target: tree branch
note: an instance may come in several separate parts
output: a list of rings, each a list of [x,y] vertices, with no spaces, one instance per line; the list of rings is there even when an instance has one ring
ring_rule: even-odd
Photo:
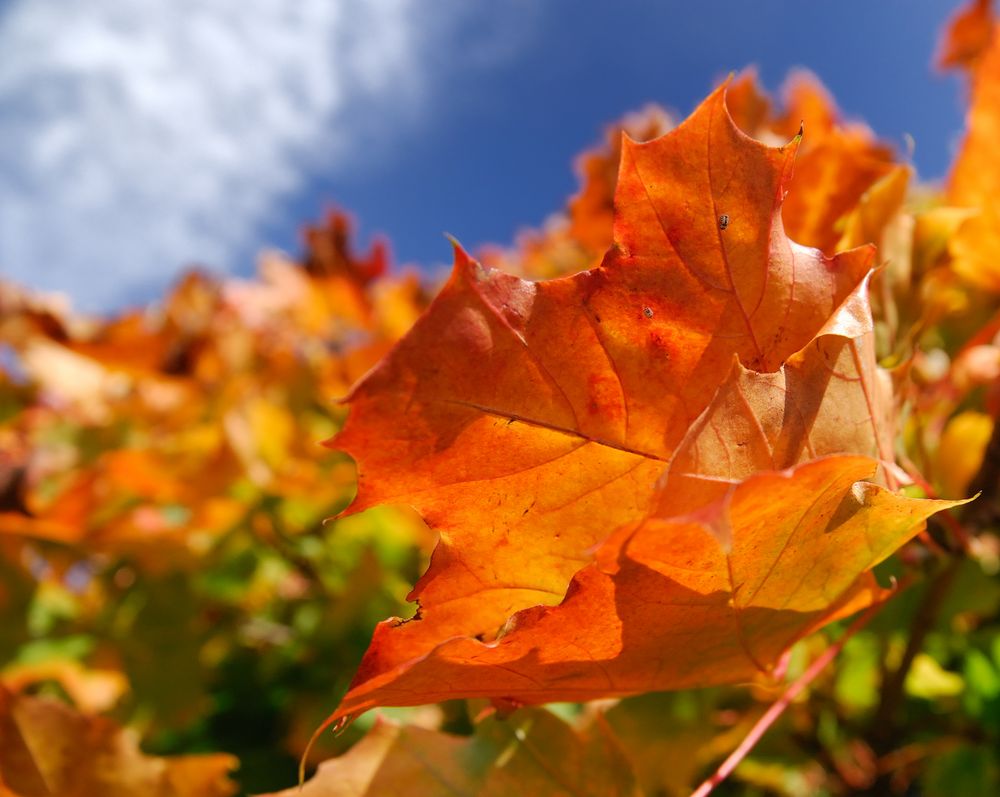
[[[885,601],[873,605],[854,620],[841,637],[812,662],[808,668],[789,686],[785,692],[759,719],[740,744],[726,759],[711,776],[704,781],[689,797],[707,797],[719,783],[725,780],[753,748],[764,734],[784,712],[791,703],[826,667],[840,652],[848,640],[869,622],[885,604]]]

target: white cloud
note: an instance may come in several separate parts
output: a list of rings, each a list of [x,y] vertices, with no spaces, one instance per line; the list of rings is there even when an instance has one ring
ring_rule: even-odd
[[[13,0],[0,19],[0,274],[47,290],[65,290],[85,308],[110,307],[144,287],[165,285],[179,267],[195,261],[232,270],[255,231],[313,167],[352,162],[366,125],[388,108],[398,120],[408,106],[414,116],[427,87],[423,57],[458,29],[459,4],[434,5],[402,0],[113,0]],[[436,7],[434,25],[420,18]]]

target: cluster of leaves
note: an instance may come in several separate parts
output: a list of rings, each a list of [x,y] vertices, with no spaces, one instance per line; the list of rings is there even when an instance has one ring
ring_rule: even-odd
[[[989,3],[978,0],[950,24],[939,61],[968,75],[970,127],[944,192],[914,184],[912,170],[865,126],[845,122],[814,77],[793,74],[777,107],[746,72],[720,87],[681,125],[655,107],[627,119],[579,163],[582,186],[565,210],[511,248],[482,251],[478,263],[457,246],[454,273],[431,302],[414,275],[390,276],[382,246],[356,256],[342,214],[309,231],[301,262],[265,255],[256,281],[223,281],[191,273],[160,306],[106,320],[82,319],[51,300],[0,285],[0,795],[209,795],[296,789],[295,764],[317,725],[345,729],[319,736],[305,763],[326,759],[301,794],[685,794],[748,734],[791,677],[806,687],[722,789],[748,794],[986,794],[1000,790],[1000,433],[1000,205],[1000,39]],[[817,667],[842,647],[836,667]]]

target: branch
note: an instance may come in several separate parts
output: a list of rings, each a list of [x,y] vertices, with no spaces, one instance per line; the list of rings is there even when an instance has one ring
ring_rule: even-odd
[[[689,797],[707,797],[719,783],[725,780],[753,748],[764,734],[784,712],[791,703],[826,667],[840,652],[848,640],[866,625],[885,604],[885,600],[869,607],[866,611],[854,620],[841,637],[812,662],[808,668],[789,686],[785,692],[759,719],[740,744],[726,759],[711,776],[704,781]]]

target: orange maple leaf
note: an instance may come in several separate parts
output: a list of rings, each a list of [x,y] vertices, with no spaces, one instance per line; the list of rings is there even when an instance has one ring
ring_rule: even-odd
[[[615,200],[614,243],[598,269],[538,284],[482,268],[457,248],[453,276],[416,326],[351,393],[349,421],[333,442],[358,460],[359,492],[350,512],[387,501],[412,504],[441,536],[430,565],[410,596],[421,604],[417,619],[382,623],[336,719],[379,704],[411,704],[474,694],[527,702],[581,698],[743,679],[768,665],[797,637],[838,613],[874,600],[878,593],[866,572],[919,529],[923,518],[943,504],[909,502],[873,486],[854,486],[875,473],[874,461],[843,456],[821,459],[792,471],[753,476],[831,454],[866,454],[891,465],[891,411],[874,362],[866,284],[874,250],[867,246],[831,257],[788,240],[780,213],[799,139],[773,148],[748,138],[732,123],[721,86],[677,129],[645,145],[624,140]],[[797,557],[759,552],[770,531],[785,526]],[[755,578],[787,593],[781,604],[746,587]],[[858,548],[841,568],[827,548],[834,530],[839,545]],[[795,562],[813,562],[815,580],[799,582]],[[776,505],[747,509],[770,492],[783,495]],[[691,512],[709,512],[719,522],[693,518]],[[698,491],[676,481],[700,479]],[[756,602],[734,609],[747,594]]]

